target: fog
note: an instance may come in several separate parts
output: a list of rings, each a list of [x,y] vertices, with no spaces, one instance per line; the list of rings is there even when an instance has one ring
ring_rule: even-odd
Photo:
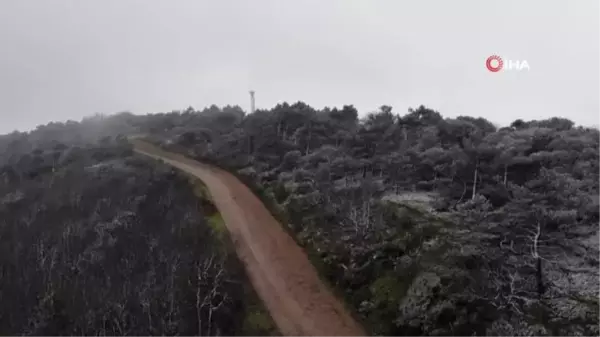
[[[282,101],[303,101],[317,108],[353,104],[364,114],[386,104],[402,115],[408,109],[422,104],[437,110],[447,117],[462,115],[481,116],[499,124],[507,124],[516,119],[539,119],[557,116],[569,118],[580,124],[597,125],[600,111],[599,60],[599,1],[369,1],[176,1],[34,1],[2,0],[0,8],[0,133],[26,129],[51,121],[78,119],[91,114],[129,111],[138,114],[212,105],[237,104],[249,110],[249,90],[256,90],[257,107],[269,108]],[[486,58],[495,54],[506,60],[526,61],[530,70],[490,72],[485,66]]]

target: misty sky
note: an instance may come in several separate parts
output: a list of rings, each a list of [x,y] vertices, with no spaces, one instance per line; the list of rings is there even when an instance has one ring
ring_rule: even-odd
[[[507,124],[518,118],[526,120],[562,116],[584,125],[598,125],[600,88],[599,26],[600,2],[596,0],[560,1],[422,1],[277,0],[229,1],[156,1],[152,0],[42,1],[0,0],[0,134],[15,129],[26,130],[53,120],[80,119],[87,114],[129,111],[139,114],[211,105],[237,104],[249,110],[249,89],[255,89],[258,107],[269,108],[282,101],[294,102],[301,100],[317,108],[353,104],[364,114],[386,103],[403,115],[408,108],[424,104],[449,117],[461,115],[481,116],[499,124]],[[496,54],[507,60],[526,60],[531,70],[490,73],[485,66],[486,57]]]

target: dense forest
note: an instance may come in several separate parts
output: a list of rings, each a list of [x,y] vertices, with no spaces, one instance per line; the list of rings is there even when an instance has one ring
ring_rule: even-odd
[[[563,117],[537,121],[518,120],[501,128],[484,119],[469,117],[446,118],[422,105],[401,116],[386,105],[360,119],[354,106],[317,110],[299,101],[247,114],[238,106],[212,107],[199,111],[193,109],[141,116],[128,113],[87,118],[81,122],[51,123],[28,133],[14,133],[0,137],[0,273],[0,329],[1,333],[64,334],[238,334],[244,310],[244,282],[223,282],[219,270],[239,279],[244,277],[234,260],[215,255],[215,235],[185,178],[133,156],[124,136],[140,135],[168,149],[228,169],[249,184],[308,253],[318,270],[374,335],[599,335],[599,130],[578,126]],[[213,301],[225,301],[208,328],[211,304],[197,316],[195,291],[204,287],[224,287]],[[202,286],[197,284],[196,272],[213,257],[221,262]]]
[[[269,334],[273,331],[270,318],[262,308],[228,242],[221,237],[220,218],[210,200],[203,200],[197,192],[202,186],[169,168],[135,156],[128,142],[121,137],[104,137],[96,141],[83,137],[78,141],[54,140],[39,132],[28,135],[21,134],[9,139],[0,168],[0,335],[200,335]],[[65,133],[64,137],[77,137],[72,133]]]

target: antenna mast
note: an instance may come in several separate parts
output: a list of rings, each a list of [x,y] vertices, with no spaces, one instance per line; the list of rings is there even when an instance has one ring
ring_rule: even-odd
[[[250,112],[253,113],[254,113],[255,109],[255,91],[253,90],[249,90],[251,103],[251,108]]]

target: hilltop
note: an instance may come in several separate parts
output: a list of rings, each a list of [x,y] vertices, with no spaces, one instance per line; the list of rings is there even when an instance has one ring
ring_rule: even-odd
[[[57,169],[74,158],[86,158],[95,151],[88,147],[117,142],[127,144],[125,136],[140,135],[165,148],[229,170],[250,185],[285,227],[308,252],[321,275],[374,334],[395,335],[543,335],[598,334],[598,260],[599,130],[581,127],[562,117],[536,121],[515,120],[510,126],[498,128],[485,119],[469,117],[445,118],[439,113],[422,106],[399,116],[387,105],[361,119],[353,106],[318,110],[300,102],[245,114],[241,108],[229,106],[140,116],[126,113],[76,122],[52,123],[30,132],[0,136],[1,194],[11,196],[2,203],[2,219],[25,219],[25,215],[10,210],[5,204],[29,195],[21,187],[34,181],[56,179]],[[101,150],[86,167],[114,167],[114,159]],[[63,183],[39,192],[47,196],[71,184]],[[62,229],[64,215],[56,216],[55,225]]]

